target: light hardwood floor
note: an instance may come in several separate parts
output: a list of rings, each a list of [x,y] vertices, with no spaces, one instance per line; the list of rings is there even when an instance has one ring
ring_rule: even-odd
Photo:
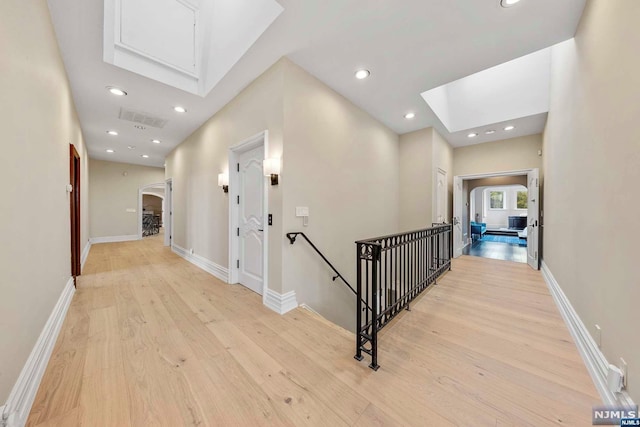
[[[386,329],[379,342],[381,370],[374,372],[354,358],[354,335],[301,308],[281,316],[264,307],[259,296],[241,286],[226,285],[162,247],[160,235],[143,241],[94,245],[30,415],[28,426],[245,426],[267,425],[378,426],[406,425],[427,426],[502,426],[591,425],[590,409],[599,399],[585,368],[539,273],[522,264],[462,256],[444,277]]]

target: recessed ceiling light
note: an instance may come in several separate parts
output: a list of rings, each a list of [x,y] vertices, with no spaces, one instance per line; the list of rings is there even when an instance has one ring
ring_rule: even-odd
[[[142,155],[140,156],[144,158],[149,158],[149,155],[144,154]]]
[[[160,144],[161,142],[161,141],[157,139],[153,139],[152,142],[156,144]]]
[[[495,130],[488,130],[484,133],[488,135],[495,133]]]
[[[116,136],[118,135],[118,132],[113,130],[108,130],[107,132],[109,135]]]
[[[121,89],[116,87],[108,86],[107,88],[111,94],[118,96],[126,96],[127,94],[128,93]]]
[[[109,153],[113,153],[116,152],[112,149],[107,149],[106,152]]]
[[[185,113],[187,111],[184,107],[180,106],[176,106],[174,107],[174,111],[175,111],[179,113]]]
[[[130,145],[126,147],[129,148],[127,149],[133,150],[137,147],[133,146]]]
[[[501,0],[501,3],[502,7],[510,7],[514,5],[520,1],[521,0]]]
[[[470,133],[466,136],[468,136],[468,138],[473,138],[478,136],[478,134],[476,133]]]
[[[370,76],[370,71],[365,69],[360,69],[362,70],[358,70],[355,74],[355,77],[358,79],[364,79]]]
[[[411,119],[415,118],[415,114],[414,112],[410,112],[404,115],[405,119]]]
[[[511,125],[507,126],[503,129],[506,131],[511,131],[511,130],[515,129],[515,126]]]

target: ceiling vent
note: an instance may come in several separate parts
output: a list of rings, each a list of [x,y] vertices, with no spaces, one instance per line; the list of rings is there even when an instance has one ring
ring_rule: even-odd
[[[155,117],[143,112],[138,112],[121,108],[120,110],[119,119],[142,124],[148,126],[158,128],[162,128],[167,124],[168,120],[158,117]]]

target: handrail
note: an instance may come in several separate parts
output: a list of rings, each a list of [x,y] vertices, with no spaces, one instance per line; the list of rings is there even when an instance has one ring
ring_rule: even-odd
[[[331,268],[335,274],[332,278],[333,282],[334,281],[339,278],[346,284],[353,294],[357,296],[357,292],[348,282],[337,270],[333,265],[315,245],[310,240],[305,234],[304,232],[291,232],[286,234],[286,236],[289,240],[292,245],[294,244],[298,235],[301,235],[307,242],[324,261]],[[365,303],[366,307],[370,309],[369,305],[363,300],[361,302]]]
[[[373,308],[368,311],[357,310],[356,360],[362,360],[364,352],[372,357],[369,367],[376,371],[379,367],[377,357],[378,332],[392,321],[403,310],[409,310],[410,303],[432,284],[436,284],[438,277],[446,271],[451,269],[453,227],[449,224],[434,224],[429,228],[356,241],[356,280],[358,300]]]

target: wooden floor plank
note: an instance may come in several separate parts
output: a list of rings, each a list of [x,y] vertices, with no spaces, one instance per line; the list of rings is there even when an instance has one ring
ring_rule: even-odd
[[[368,369],[368,358],[361,362],[354,361],[355,335],[301,307],[281,316],[264,307],[260,296],[241,286],[225,284],[172,253],[158,236],[132,242],[93,245],[30,415],[27,426],[183,426],[247,426],[342,425],[361,426],[430,425],[522,426],[590,425],[590,407],[600,401],[573,342],[540,275],[525,264],[471,257],[456,259],[451,270],[383,330],[379,338],[379,372]]]

